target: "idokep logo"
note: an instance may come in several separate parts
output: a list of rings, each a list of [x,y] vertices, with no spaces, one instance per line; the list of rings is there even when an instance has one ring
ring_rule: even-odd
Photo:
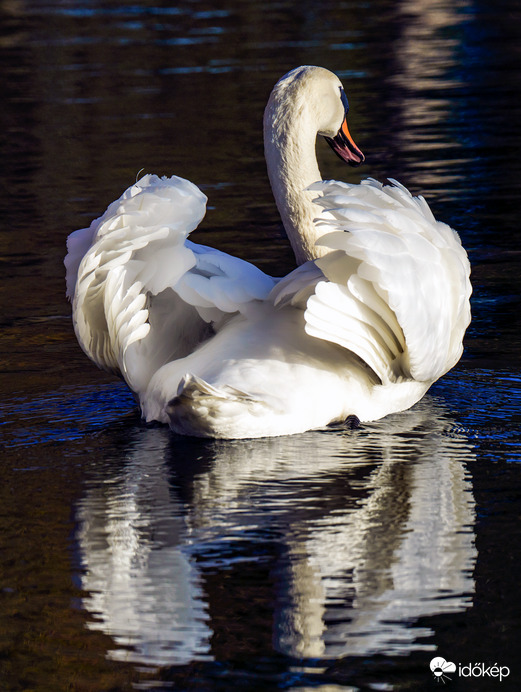
[[[456,663],[446,661],[443,657],[436,657],[431,660],[430,664],[430,668],[433,673],[434,677],[437,682],[445,682],[451,679],[447,673],[454,673],[456,670]]]
[[[494,678],[499,679],[500,683],[506,677],[510,676],[510,670],[507,666],[487,665],[484,663],[472,663],[464,664],[447,661],[442,657],[435,657],[430,662],[430,668],[436,681],[445,683],[453,678],[449,674],[453,674],[457,672],[459,677],[465,678],[480,677],[493,679]]]

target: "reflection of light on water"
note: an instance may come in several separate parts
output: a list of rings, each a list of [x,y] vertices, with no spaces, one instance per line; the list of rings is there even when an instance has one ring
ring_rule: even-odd
[[[473,541],[474,503],[464,463],[473,457],[465,437],[453,432],[443,413],[429,398],[413,410],[352,433],[319,433],[252,441],[203,443],[171,441],[165,429],[146,429],[121,470],[90,485],[78,508],[78,541],[83,564],[82,586],[89,594],[83,603],[92,616],[89,626],[113,636],[116,646],[111,657],[164,665],[211,657],[212,613],[226,606],[213,602],[205,589],[205,570],[223,574],[232,565],[259,560],[252,542],[266,549],[277,535],[273,570],[273,646],[282,653],[302,657],[328,657],[377,653],[407,654],[412,649],[433,647],[416,641],[433,633],[414,624],[419,617],[461,611],[469,606],[474,587],[472,573],[476,552]],[[205,467],[186,477],[186,468],[205,457]],[[252,622],[244,623],[245,634],[258,615],[252,612]]]
[[[462,25],[472,20],[470,12],[472,0],[458,0],[452,3],[445,0],[402,0],[397,5],[397,11],[400,18],[400,33],[394,56],[398,66],[390,82],[398,87],[393,104],[399,108],[400,125],[393,134],[399,140],[397,145],[400,151],[414,160],[414,184],[421,190],[437,188],[448,190],[462,177],[462,171],[471,160],[465,156],[460,132],[454,137],[454,132],[447,124],[453,117],[455,102],[454,94],[464,86],[460,67],[462,44]]]
[[[401,69],[394,79],[403,86],[416,92],[435,89],[450,89],[455,86],[454,77],[447,74],[451,67],[457,66],[457,51],[460,45],[460,38],[454,35],[455,29],[469,18],[465,12],[471,5],[471,0],[458,0],[451,2],[443,0],[401,0],[396,7],[404,19],[400,23],[400,37],[397,56]],[[425,109],[424,114],[428,117],[429,113]],[[430,116],[432,122],[432,109]]]

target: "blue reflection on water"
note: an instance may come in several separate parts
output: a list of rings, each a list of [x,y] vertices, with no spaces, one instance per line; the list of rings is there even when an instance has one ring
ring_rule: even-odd
[[[115,425],[122,416],[136,413],[136,406],[131,394],[125,385],[117,383],[95,387],[87,387],[64,386],[60,390],[32,398],[13,398],[4,401],[0,407],[1,422],[0,426],[4,439],[3,444],[8,447],[35,445],[52,442],[77,440],[105,427]]]
[[[34,445],[55,441],[75,440],[116,424],[123,419],[139,422],[138,408],[132,395],[124,384],[116,382],[95,387],[87,386],[81,387],[65,386],[54,392],[32,398],[13,398],[4,400],[0,407],[2,419],[0,426],[6,447]],[[521,378],[517,373],[480,369],[464,370],[460,369],[449,373],[433,386],[425,400],[440,399],[454,414],[454,428],[463,431],[470,438],[492,440],[511,445],[513,449],[509,456],[510,461],[520,459],[521,451],[515,448],[521,440]]]
[[[112,16],[131,15],[138,16],[142,15],[153,16],[175,16],[186,13],[186,9],[173,6],[162,7],[158,6],[134,5],[126,5],[100,6],[86,5],[70,7],[65,7],[56,5],[49,9],[54,13],[61,14],[65,16],[78,17]],[[225,13],[219,16],[226,16],[227,13]]]
[[[481,458],[501,458],[510,461],[521,461],[521,378],[516,372],[499,372],[491,370],[478,369],[468,371],[461,376],[457,373],[451,373],[434,385],[432,392],[442,397],[451,408],[457,412],[457,419],[469,437],[481,440]]]

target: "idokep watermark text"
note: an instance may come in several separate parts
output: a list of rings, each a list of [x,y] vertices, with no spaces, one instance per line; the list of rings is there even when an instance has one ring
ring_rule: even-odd
[[[500,665],[497,663],[490,665],[481,662],[457,663],[449,661],[439,656],[434,658],[430,662],[430,668],[436,681],[445,683],[454,678],[454,674],[461,678],[473,678],[494,679],[500,682],[511,674],[508,666]]]

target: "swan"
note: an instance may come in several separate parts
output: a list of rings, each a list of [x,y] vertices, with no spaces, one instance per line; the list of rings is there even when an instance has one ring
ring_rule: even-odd
[[[99,367],[122,376],[138,400],[144,420],[168,423],[173,431],[182,435],[231,439],[286,435],[342,424],[345,420],[373,421],[415,405],[434,382],[456,364],[462,353],[462,340],[470,319],[470,264],[456,231],[434,218],[426,201],[393,180],[384,185],[371,178],[356,184],[322,180],[315,155],[316,134],[324,136],[337,155],[354,167],[365,160],[347,128],[348,101],[339,77],[322,67],[302,66],[287,73],[275,84],[264,113],[265,158],[274,197],[298,266],[282,279],[273,278],[246,261],[187,239],[204,217],[207,197],[191,182],[176,176],[168,178],[147,174],[127,189],[100,217],[68,237],[66,264],[67,295],[72,302],[73,324],[80,346]]]

